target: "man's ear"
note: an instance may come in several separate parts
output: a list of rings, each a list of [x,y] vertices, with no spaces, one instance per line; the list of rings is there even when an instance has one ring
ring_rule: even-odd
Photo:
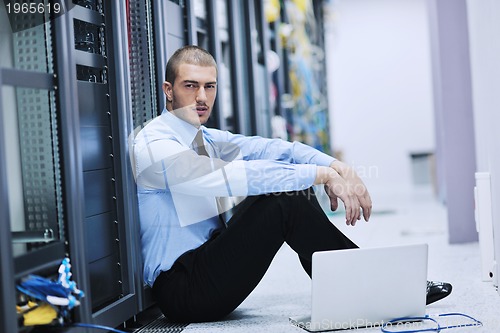
[[[164,81],[162,86],[164,93],[166,97],[167,102],[172,102],[173,98],[173,94],[172,85],[170,82],[166,81]]]

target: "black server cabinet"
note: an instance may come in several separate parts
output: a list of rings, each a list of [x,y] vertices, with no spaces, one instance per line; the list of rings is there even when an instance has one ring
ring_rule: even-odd
[[[2,36],[0,40],[3,56],[0,60],[0,127],[2,134],[0,153],[0,171],[1,216],[4,223],[0,224],[1,241],[0,248],[2,263],[0,285],[1,302],[0,313],[2,332],[14,332],[18,330],[15,309],[16,298],[15,283],[28,273],[47,274],[56,272],[61,259],[69,255],[72,261],[74,278],[78,285],[87,295],[80,306],[75,309],[73,319],[77,321],[115,326],[137,314],[139,308],[136,284],[139,276],[140,260],[134,207],[135,189],[127,152],[127,138],[133,127],[130,95],[127,30],[127,9],[124,1],[77,0],[60,2],[64,11],[57,17],[30,15],[7,16],[5,4],[0,5]]]
[[[208,122],[207,126],[217,128],[247,135],[256,134],[264,136],[270,136],[270,118],[268,98],[268,89],[265,58],[266,48],[266,33],[263,16],[264,4],[262,0],[249,1],[237,0],[221,0],[217,1],[199,0],[188,0],[183,2],[185,17],[186,44],[195,44],[209,50],[217,61],[219,71],[218,76],[218,95],[214,107],[214,112]]]
[[[124,1],[74,0],[74,6],[68,19],[71,27],[75,78],[73,84],[76,89],[75,103],[78,111],[78,148],[80,158],[83,230],[83,236],[80,240],[81,248],[75,249],[79,254],[79,260],[85,262],[85,273],[83,277],[87,285],[90,303],[85,310],[88,320],[101,324],[115,326],[136,314],[139,308],[136,282],[138,266],[137,236],[136,221],[133,207],[135,192],[127,150],[127,140],[133,126],[130,114],[131,109],[128,55],[127,17],[128,13],[127,5]]]
[[[118,231],[120,198],[116,186],[117,168],[115,164],[115,156],[120,157],[114,144],[116,125],[113,126],[112,108],[114,92],[110,90],[110,69],[108,65],[109,41],[108,27],[105,21],[107,15],[98,15],[105,10],[89,6],[90,8],[77,6],[73,11],[75,56],[77,79],[77,93],[84,193],[84,227],[86,256],[90,280],[90,293],[93,312],[121,297],[121,275],[120,240]]]
[[[65,222],[64,195],[61,177],[60,125],[59,114],[56,106],[58,102],[54,56],[55,43],[53,22],[48,14],[16,12],[13,2],[4,2],[0,8],[0,30],[2,35],[0,39],[0,48],[3,52],[0,61],[0,129],[1,133],[0,154],[0,173],[1,217],[0,232],[2,236],[0,244],[2,271],[0,290],[1,298],[0,314],[2,331],[15,333],[18,329],[15,307],[19,297],[14,288],[19,279],[29,274],[44,270],[57,269],[58,264],[65,254],[66,229]]]

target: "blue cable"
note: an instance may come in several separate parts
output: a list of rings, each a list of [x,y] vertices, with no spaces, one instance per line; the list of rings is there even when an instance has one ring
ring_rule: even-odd
[[[472,323],[465,324],[461,324],[443,327],[442,329],[447,329],[463,327],[471,327],[476,326],[478,327],[483,325],[482,322],[466,314],[460,313],[447,313],[443,314],[440,314],[439,317],[455,316],[459,316],[467,318],[473,321],[472,322]]]
[[[470,323],[453,325],[449,326],[441,326],[437,320],[427,315],[423,317],[403,317],[390,320],[384,323],[381,327],[381,331],[385,333],[407,333],[430,332],[441,332],[442,330],[449,329],[464,327],[479,327],[483,325],[482,322],[466,314],[460,313],[446,313],[442,314],[439,314],[438,317],[443,317],[458,316],[467,318],[473,321]],[[426,321],[426,320],[434,323],[436,327],[412,330],[396,330],[392,331],[387,329],[388,326],[392,327],[394,325],[400,325],[404,322],[417,321]]]
[[[385,333],[405,333],[428,332],[441,332],[441,327],[438,322],[434,319],[427,315],[423,317],[404,317],[396,318],[384,323],[381,327],[381,331]],[[431,328],[422,329],[414,330],[398,330],[394,331],[386,329],[389,324],[391,328],[393,324],[399,325],[403,323],[414,321],[423,321],[427,320],[431,321],[437,325],[437,327]]]
[[[80,323],[73,323],[68,326],[80,327],[85,328],[92,328],[96,329],[105,330],[117,333],[130,333],[128,332],[127,332],[113,328],[101,325],[92,324]]]

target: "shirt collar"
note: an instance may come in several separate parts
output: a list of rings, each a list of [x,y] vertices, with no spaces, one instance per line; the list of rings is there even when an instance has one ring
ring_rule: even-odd
[[[191,147],[193,141],[199,129],[187,122],[177,117],[170,112],[168,110],[164,109],[161,115],[164,119],[175,132],[180,136],[180,140],[187,146]]]

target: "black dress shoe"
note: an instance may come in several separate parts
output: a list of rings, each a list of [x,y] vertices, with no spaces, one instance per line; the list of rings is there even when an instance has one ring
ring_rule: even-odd
[[[427,287],[426,304],[428,305],[444,298],[448,296],[452,291],[452,286],[450,283],[433,281],[427,281]]]

